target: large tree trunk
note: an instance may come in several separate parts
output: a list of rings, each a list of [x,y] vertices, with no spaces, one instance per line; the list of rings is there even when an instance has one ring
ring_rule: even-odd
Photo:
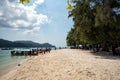
[[[109,52],[109,43],[108,42],[104,42],[102,45],[102,51],[106,51]]]

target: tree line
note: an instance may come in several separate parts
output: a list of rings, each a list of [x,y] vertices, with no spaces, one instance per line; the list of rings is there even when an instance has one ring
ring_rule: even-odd
[[[119,43],[120,39],[120,0],[72,0],[72,2],[74,5],[74,10],[73,8],[70,12],[69,10],[69,16],[67,17],[72,17],[73,19],[74,24],[70,31],[68,33],[66,40],[68,46],[76,46],[80,44],[84,45],[87,44],[97,44],[101,45],[102,48],[106,50],[110,46],[114,43]]]

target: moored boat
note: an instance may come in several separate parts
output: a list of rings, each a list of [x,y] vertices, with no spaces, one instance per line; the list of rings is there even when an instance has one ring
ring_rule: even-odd
[[[38,55],[37,51],[17,51],[13,50],[12,52],[11,50],[11,55],[14,56],[21,56],[34,55]]]

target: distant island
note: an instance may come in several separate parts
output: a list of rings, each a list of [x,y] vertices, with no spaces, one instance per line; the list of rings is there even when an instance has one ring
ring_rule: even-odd
[[[44,43],[42,44],[31,41],[27,41],[23,40],[19,41],[11,41],[3,39],[0,39],[0,48],[13,47],[55,47],[55,46],[48,43]]]

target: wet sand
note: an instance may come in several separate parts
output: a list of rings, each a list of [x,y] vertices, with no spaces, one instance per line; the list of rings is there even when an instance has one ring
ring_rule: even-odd
[[[95,55],[90,53],[90,51],[79,50],[71,49],[63,49],[59,50],[54,50],[50,52],[52,53],[45,53],[47,54],[32,57],[21,63],[20,64],[20,65],[16,67],[8,73],[1,77],[0,80],[120,80],[120,60],[118,57],[102,55],[102,56]]]

